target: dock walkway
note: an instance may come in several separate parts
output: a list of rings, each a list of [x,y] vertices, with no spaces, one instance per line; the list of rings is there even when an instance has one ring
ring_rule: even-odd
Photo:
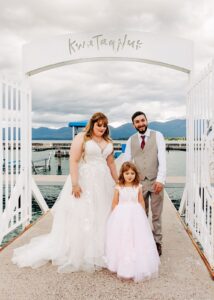
[[[34,180],[35,180],[38,185],[64,185],[65,181],[66,181],[67,175],[33,175]],[[185,184],[185,177],[183,176],[168,176],[166,179],[166,184],[170,184],[174,183],[179,184]],[[9,179],[10,181],[10,178]]]
[[[11,258],[13,249],[29,241],[33,237],[48,232],[51,227],[52,216],[50,212],[39,220],[39,221],[0,253],[0,300],[60,300],[58,299],[74,300],[119,299],[124,300],[128,299],[155,300],[214,300],[214,283],[209,274],[204,264],[181,223],[176,211],[166,193],[165,197],[163,217],[163,232],[164,236],[163,253],[161,259],[160,274],[159,278],[143,283],[135,283],[130,280],[121,280],[106,270],[98,271],[94,273],[76,272],[78,273],[61,274],[57,273],[57,269],[50,263],[38,269],[25,268],[21,270],[11,263]]]

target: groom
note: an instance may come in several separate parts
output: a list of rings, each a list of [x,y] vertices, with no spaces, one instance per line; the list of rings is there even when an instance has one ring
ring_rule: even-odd
[[[126,145],[126,149],[123,161],[133,161],[138,169],[143,189],[143,193],[147,216],[149,211],[149,197],[150,199],[150,204],[152,215],[153,233],[159,255],[162,255],[162,231],[161,216],[163,205],[164,191],[163,191],[166,175],[166,167],[165,144],[164,137],[160,132],[152,130],[148,128],[148,121],[145,113],[141,111],[138,111],[133,114],[132,119],[133,125],[138,132],[130,137]]]

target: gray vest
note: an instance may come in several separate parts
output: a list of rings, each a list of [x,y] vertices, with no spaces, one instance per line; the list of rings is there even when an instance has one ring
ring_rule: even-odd
[[[158,170],[158,152],[156,140],[156,132],[152,131],[150,131],[150,136],[148,137],[143,150],[141,148],[139,141],[138,134],[136,134],[131,137],[131,156],[138,170],[140,175],[140,179],[143,180],[147,178],[150,180],[156,179]]]

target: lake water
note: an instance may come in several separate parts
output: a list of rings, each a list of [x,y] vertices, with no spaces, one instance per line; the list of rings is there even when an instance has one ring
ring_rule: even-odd
[[[185,168],[186,168],[185,164],[186,152],[184,151],[166,151],[167,169],[167,176],[185,176]],[[57,171],[58,159],[54,157],[54,151],[46,150],[47,151],[37,152],[33,152],[32,155],[32,159],[35,160],[47,158],[50,152],[52,152],[51,165],[51,170],[46,172],[42,171],[44,170],[38,171],[38,173],[50,175],[51,174],[57,175]],[[69,167],[68,158],[61,158],[62,168],[62,175],[65,175],[69,173]]]

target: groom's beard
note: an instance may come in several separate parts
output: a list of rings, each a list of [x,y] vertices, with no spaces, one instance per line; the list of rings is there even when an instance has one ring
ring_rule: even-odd
[[[147,130],[148,126],[146,126],[142,129],[141,130],[135,127],[137,131],[141,134],[144,134]]]

